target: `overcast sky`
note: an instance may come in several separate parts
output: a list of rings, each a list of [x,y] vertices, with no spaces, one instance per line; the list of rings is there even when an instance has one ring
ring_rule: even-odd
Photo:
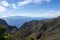
[[[60,0],[0,0],[0,17],[4,17],[17,16],[21,16],[34,17],[41,17],[50,18],[60,16]]]

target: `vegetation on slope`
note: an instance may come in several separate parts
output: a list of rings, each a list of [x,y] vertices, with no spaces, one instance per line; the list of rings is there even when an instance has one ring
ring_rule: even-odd
[[[0,40],[60,40],[60,17],[56,18],[55,18],[47,20],[43,20],[37,21],[39,20],[35,20],[28,22],[24,23],[21,28],[17,29],[16,26],[11,27],[13,26],[8,26],[7,30],[8,29],[7,31],[5,28],[5,26],[1,26],[0,28],[1,30],[0,31],[0,35],[3,34],[5,35],[0,36],[0,39],[2,36],[2,39]]]

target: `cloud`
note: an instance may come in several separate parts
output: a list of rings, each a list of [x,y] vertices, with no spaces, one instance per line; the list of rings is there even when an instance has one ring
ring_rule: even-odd
[[[60,10],[55,11],[54,9],[53,11],[51,10],[49,11],[48,11],[41,13],[29,13],[31,14],[27,13],[17,13],[19,14],[15,13],[13,15],[13,12],[5,13],[6,14],[1,14],[0,17],[5,17],[16,16],[23,16],[35,18],[35,17],[39,17],[42,18],[40,17],[47,18],[52,18],[60,16]]]
[[[41,3],[42,5],[43,2],[47,2],[48,3],[52,1],[50,0],[33,0],[34,3]]]
[[[25,0],[21,1],[14,3],[16,2],[10,3],[6,0],[2,0],[1,2],[0,0],[0,5],[7,7],[12,7],[10,8],[16,9],[20,7],[25,6],[32,3],[38,5],[36,4],[40,4],[40,6],[43,2],[47,2],[48,3],[52,1],[50,0]]]
[[[55,11],[49,10],[51,11],[48,11],[41,13],[36,14],[38,13],[31,14],[33,13],[30,14],[26,13],[20,14],[17,16],[25,16],[34,18],[35,17],[40,17],[47,18],[51,18],[60,16],[60,9],[59,11]]]
[[[17,2],[18,6],[24,6],[31,3],[37,4],[35,3],[40,3],[40,6],[43,2],[47,2],[48,3],[52,1],[50,0],[22,0],[24,1]]]
[[[21,1],[17,3],[18,5],[19,6],[23,6],[28,4],[32,2],[32,0],[23,0],[25,1]]]
[[[36,17],[40,17],[51,18],[60,16],[60,10],[55,11],[53,10],[49,10],[51,11],[47,11],[43,13],[41,13]]]
[[[2,0],[1,5],[5,6],[9,6],[10,5],[7,1],[3,1]]]
[[[0,6],[0,12],[5,12],[6,10],[6,8],[4,6]]]
[[[14,9],[17,9],[17,5],[13,3],[12,6]]]

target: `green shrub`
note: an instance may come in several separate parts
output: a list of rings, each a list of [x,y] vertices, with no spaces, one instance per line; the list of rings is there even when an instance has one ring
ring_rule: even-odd
[[[33,37],[29,37],[29,40],[34,40],[34,38]]]
[[[6,30],[7,30],[7,26],[1,25],[0,26],[0,40],[2,40],[3,37]]]
[[[1,40],[9,40],[10,39],[8,35],[3,35],[1,38]]]

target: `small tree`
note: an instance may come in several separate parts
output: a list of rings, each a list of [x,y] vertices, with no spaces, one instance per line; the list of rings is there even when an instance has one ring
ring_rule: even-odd
[[[2,37],[7,29],[7,26],[1,25],[0,26],[0,40],[1,40]]]
[[[34,40],[34,38],[33,37],[29,37],[29,40]]]
[[[1,38],[1,40],[10,40],[10,37],[7,35],[3,35]]]

